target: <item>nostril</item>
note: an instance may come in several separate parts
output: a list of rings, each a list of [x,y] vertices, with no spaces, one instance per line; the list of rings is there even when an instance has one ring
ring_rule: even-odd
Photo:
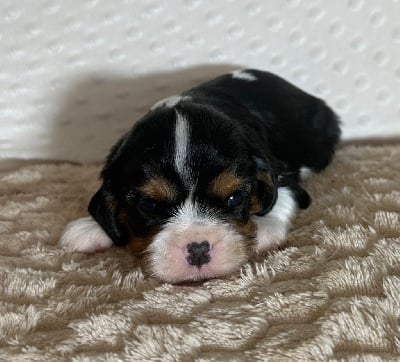
[[[208,241],[203,241],[199,243],[197,242],[193,242],[187,245],[187,249],[190,254],[199,254],[206,253],[210,251],[210,245]]]
[[[208,263],[209,262],[211,258],[209,254],[210,249],[210,245],[208,241],[204,241],[200,242],[193,242],[187,245],[187,250],[189,254],[187,258],[188,263],[191,265],[195,265],[199,267],[204,264]]]

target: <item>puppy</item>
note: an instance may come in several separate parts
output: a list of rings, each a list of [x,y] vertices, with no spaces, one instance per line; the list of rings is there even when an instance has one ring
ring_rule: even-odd
[[[91,217],[79,219],[68,225],[61,239],[61,245],[69,250],[90,253],[108,248],[112,245],[127,246],[140,256],[147,273],[161,280],[173,283],[226,276],[236,271],[254,254],[279,246],[285,241],[290,223],[297,209],[307,208],[310,203],[310,195],[299,185],[303,175],[324,169],[331,160],[340,136],[339,121],[333,111],[321,100],[303,91],[279,77],[267,72],[249,69],[226,74],[189,90],[156,103],[112,148],[101,174],[103,184],[91,199],[88,209]]]

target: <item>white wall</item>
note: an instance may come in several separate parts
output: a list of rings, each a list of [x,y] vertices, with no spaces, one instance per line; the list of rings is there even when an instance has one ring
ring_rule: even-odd
[[[316,0],[156,1],[103,1],[1,0],[0,8],[0,158],[37,158],[88,161],[102,159],[110,146],[155,101],[206,78],[240,66],[261,68],[276,72],[306,90],[326,99],[343,118],[344,138],[400,135],[400,104],[397,100],[400,90],[400,0],[342,0],[332,1]]]

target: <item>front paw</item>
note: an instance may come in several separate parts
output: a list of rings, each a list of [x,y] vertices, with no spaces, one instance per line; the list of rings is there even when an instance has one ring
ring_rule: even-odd
[[[63,248],[75,252],[87,253],[88,254],[106,250],[112,246],[112,241],[96,221],[91,217],[84,217],[71,222],[65,227],[63,234],[58,244]]]
[[[264,252],[270,250],[278,250],[286,242],[287,236],[287,232],[288,226],[278,222],[277,220],[275,224],[266,222],[263,220],[259,220],[258,225],[257,234],[255,248],[255,252],[258,253]]]
[[[270,212],[264,216],[252,216],[252,221],[257,225],[257,232],[255,250],[258,253],[268,250],[280,248],[286,240],[291,221],[296,214],[297,206],[292,190],[286,187],[280,187],[278,190],[278,197],[274,206]]]

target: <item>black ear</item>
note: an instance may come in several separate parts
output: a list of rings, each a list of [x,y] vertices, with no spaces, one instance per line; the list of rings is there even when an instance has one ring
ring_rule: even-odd
[[[88,211],[97,222],[112,240],[115,245],[120,246],[124,246],[128,244],[129,238],[129,234],[124,225],[119,222],[118,217],[119,207],[114,195],[110,192],[105,190],[104,185],[93,195],[88,207]]]
[[[268,165],[265,161],[258,157],[254,157],[256,165],[257,174],[256,175],[256,196],[260,205],[260,210],[254,214],[258,216],[262,216],[269,212],[273,207],[276,201],[277,197],[277,187],[276,178],[273,171],[272,167]]]

